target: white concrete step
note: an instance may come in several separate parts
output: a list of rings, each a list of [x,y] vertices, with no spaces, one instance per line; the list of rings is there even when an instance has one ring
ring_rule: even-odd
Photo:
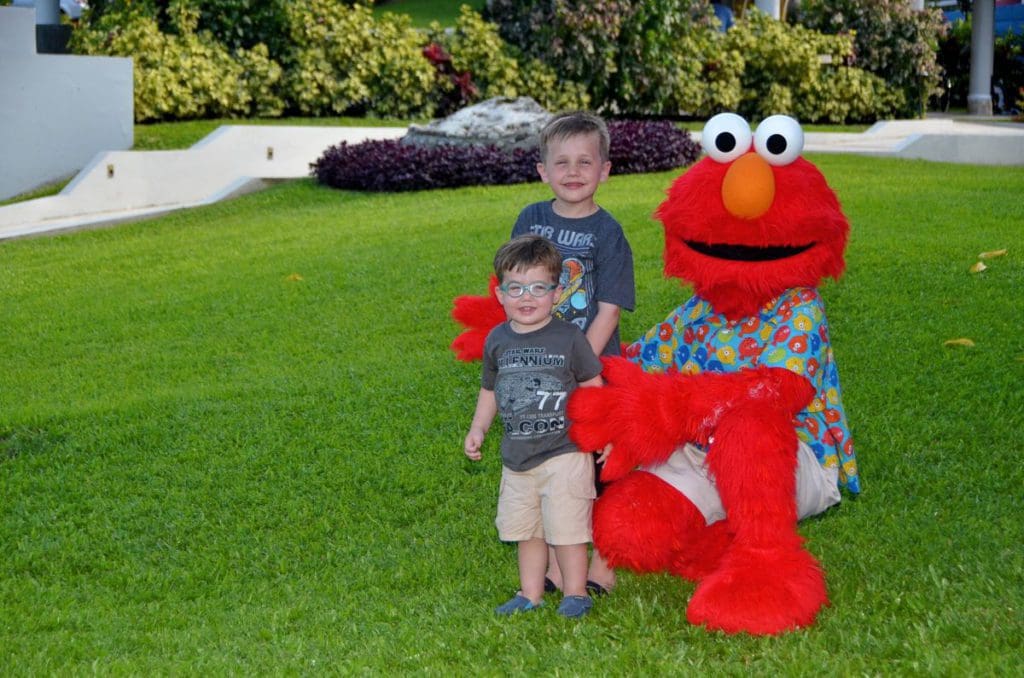
[[[267,181],[309,177],[310,167],[328,147],[342,142],[357,143],[371,139],[399,138],[405,134],[406,128],[368,127],[305,127],[229,125],[221,127],[187,150],[169,151],[121,151],[100,153],[57,195],[22,202],[0,207],[0,239],[123,221],[213,202],[263,187]]]

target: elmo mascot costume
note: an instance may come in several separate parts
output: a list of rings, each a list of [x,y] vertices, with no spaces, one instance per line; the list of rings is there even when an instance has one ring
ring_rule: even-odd
[[[859,479],[822,301],[816,288],[824,278],[842,275],[849,226],[836,197],[817,168],[802,158],[803,132],[793,118],[775,115],[762,121],[754,134],[743,118],[727,112],[709,120],[701,138],[707,156],[675,181],[657,212],[665,231],[665,274],[692,284],[695,295],[625,350],[625,358],[605,358],[603,388],[578,389],[569,400],[570,434],[583,451],[613,445],[600,477],[608,485],[594,507],[594,542],[611,565],[641,572],[666,571],[698,582],[687,611],[688,621],[730,633],[774,634],[810,625],[828,602],[823,573],[796,530],[797,519],[821,512],[840,501],[839,487],[859,493]],[[470,328],[452,346],[465,358],[481,329],[464,321],[487,317],[469,297],[457,300],[454,315]]]

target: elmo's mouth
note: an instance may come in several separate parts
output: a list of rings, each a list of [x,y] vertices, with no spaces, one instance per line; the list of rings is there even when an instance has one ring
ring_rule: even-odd
[[[779,260],[797,255],[813,247],[814,243],[798,246],[781,246],[759,247],[743,245],[721,244],[711,244],[693,241],[684,241],[686,245],[695,251],[704,255],[724,260],[758,262]]]

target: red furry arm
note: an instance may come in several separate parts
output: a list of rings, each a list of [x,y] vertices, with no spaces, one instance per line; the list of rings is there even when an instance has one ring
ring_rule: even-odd
[[[613,447],[602,472],[602,479],[615,480],[638,466],[663,462],[683,442],[707,443],[723,413],[741,404],[765,402],[795,415],[812,399],[814,387],[803,377],[782,368],[754,368],[732,373],[703,373],[698,375],[650,374],[623,358],[605,358],[603,376],[606,384],[603,388],[576,389],[570,399],[567,412],[571,422],[569,435],[581,450],[597,450],[612,442]]]
[[[496,298],[495,291],[498,284],[497,278],[492,274],[489,283],[488,296],[463,295],[454,299],[454,307],[451,313],[453,319],[465,328],[450,345],[457,359],[468,362],[482,358],[485,339],[493,328],[505,320],[504,310]]]

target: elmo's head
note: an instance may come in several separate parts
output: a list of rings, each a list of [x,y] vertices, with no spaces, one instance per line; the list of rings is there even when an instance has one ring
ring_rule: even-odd
[[[750,315],[790,287],[817,286],[825,276],[837,278],[842,274],[849,226],[836,197],[816,167],[800,157],[804,135],[797,121],[783,115],[766,118],[752,135],[748,122],[733,113],[715,115],[705,126],[701,140],[707,156],[675,181],[656,215],[665,225],[665,273],[692,283],[696,291],[730,319]]]

